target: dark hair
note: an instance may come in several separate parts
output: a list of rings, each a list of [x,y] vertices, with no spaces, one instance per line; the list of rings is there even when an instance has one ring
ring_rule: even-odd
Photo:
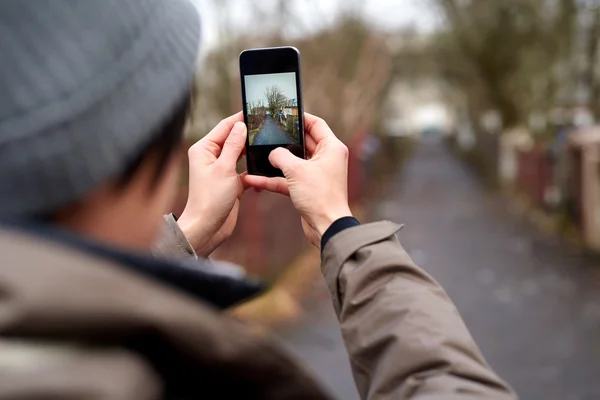
[[[121,188],[126,186],[134,177],[148,156],[155,155],[158,161],[155,167],[154,175],[152,185],[156,185],[171,157],[179,148],[182,142],[184,130],[191,104],[189,92],[177,106],[171,116],[153,132],[151,141],[147,143],[127,165],[118,179],[118,184]]]

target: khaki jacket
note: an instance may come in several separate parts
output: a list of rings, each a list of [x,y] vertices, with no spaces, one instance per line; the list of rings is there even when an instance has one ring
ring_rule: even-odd
[[[306,369],[268,338],[255,336],[239,323],[219,312],[216,308],[153,276],[139,273],[125,265],[129,260],[116,260],[76,246],[12,229],[0,229],[0,400],[49,399],[205,399],[325,399],[330,398]],[[323,250],[322,269],[330,290],[361,397],[367,399],[511,399],[516,397],[485,362],[452,303],[436,282],[413,263],[394,235],[400,228],[388,221],[347,229],[334,236]],[[194,257],[173,221],[169,221],[161,252]]]

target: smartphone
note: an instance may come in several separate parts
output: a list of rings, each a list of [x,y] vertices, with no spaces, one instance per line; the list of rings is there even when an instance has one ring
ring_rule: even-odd
[[[244,119],[248,129],[246,148],[247,169],[249,174],[272,177],[283,176],[282,171],[272,166],[268,158],[271,151],[279,147],[284,147],[298,157],[305,158],[304,124],[301,86],[300,53],[295,47],[276,47],[272,48],[249,49],[242,52],[239,57]]]

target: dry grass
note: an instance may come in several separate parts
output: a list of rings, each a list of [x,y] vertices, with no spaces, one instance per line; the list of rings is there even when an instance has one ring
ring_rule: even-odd
[[[255,137],[258,133],[260,130],[260,128],[254,130],[252,130],[248,132],[249,140],[249,144],[252,145]]]

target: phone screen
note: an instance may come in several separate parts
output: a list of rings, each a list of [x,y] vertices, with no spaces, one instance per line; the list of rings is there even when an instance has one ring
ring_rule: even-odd
[[[298,157],[305,158],[303,112],[301,87],[300,56],[298,50],[292,47],[280,47],[276,48],[250,49],[240,53],[240,71],[244,119],[248,129],[246,156],[248,173],[266,176],[283,176],[283,172],[270,164],[269,155],[275,148],[284,147]]]
[[[248,142],[249,146],[272,145],[283,145],[300,144],[300,125],[296,78],[296,72],[287,72],[285,73],[263,74],[248,75],[244,76],[248,125]]]

